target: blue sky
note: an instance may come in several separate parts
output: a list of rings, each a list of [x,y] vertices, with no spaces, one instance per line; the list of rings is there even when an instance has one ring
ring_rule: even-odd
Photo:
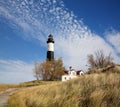
[[[0,62],[0,83],[17,83],[31,80],[35,79],[33,75],[34,62],[36,61],[40,62],[45,61],[46,57],[46,53],[47,47],[46,41],[49,34],[53,34],[55,41],[55,58],[62,57],[63,59],[65,67],[72,66],[77,70],[80,69],[86,70],[87,58],[87,54],[94,54],[98,50],[103,50],[106,55],[111,53],[114,58],[114,62],[120,63],[120,5],[119,7],[120,1],[118,0],[98,0],[100,1],[92,0],[91,1],[85,0],[43,0],[1,0],[0,3]]]
[[[119,30],[120,28],[119,24],[120,22],[120,13],[119,15],[120,5],[119,7],[120,1],[118,0],[90,0],[92,1],[84,0],[75,0],[73,3],[73,0],[64,0],[66,4],[67,7],[71,9],[70,10],[74,11],[74,13],[78,18],[79,19],[83,18],[83,22],[92,30],[95,32],[103,35],[104,32],[112,27],[117,30]]]

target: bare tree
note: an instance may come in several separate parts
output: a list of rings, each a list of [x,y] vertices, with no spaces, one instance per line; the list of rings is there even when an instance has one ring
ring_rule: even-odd
[[[93,54],[88,55],[88,62],[91,68],[100,68],[107,67],[109,65],[113,64],[113,56],[112,58],[111,53],[107,56],[106,57],[102,50],[100,50],[96,52],[94,56]]]
[[[88,56],[88,63],[90,66],[90,67],[94,68],[95,66],[95,60],[93,55],[91,54],[89,55]]]
[[[35,64],[35,66],[33,70],[34,71],[34,75],[38,81],[39,80],[40,80],[42,75],[39,73],[39,63],[37,62],[35,62],[34,66]]]
[[[37,79],[41,79],[40,78],[44,80],[59,80],[61,76],[62,75],[63,75],[65,68],[64,66],[63,68],[63,63],[61,58],[59,58],[59,59],[51,61],[46,61],[39,64],[37,63],[35,63],[35,69],[34,70],[35,76]]]

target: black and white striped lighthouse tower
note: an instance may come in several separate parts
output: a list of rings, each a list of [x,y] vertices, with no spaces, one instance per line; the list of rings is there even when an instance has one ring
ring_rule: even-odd
[[[47,56],[47,60],[50,61],[54,60],[54,43],[53,36],[50,34],[48,37],[47,43],[48,45]]]

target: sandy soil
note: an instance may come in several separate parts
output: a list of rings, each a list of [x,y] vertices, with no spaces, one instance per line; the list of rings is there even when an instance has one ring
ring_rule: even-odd
[[[19,88],[15,88],[13,89],[9,89],[5,91],[0,93],[0,107],[6,107],[7,105],[9,95],[10,95],[19,90]]]

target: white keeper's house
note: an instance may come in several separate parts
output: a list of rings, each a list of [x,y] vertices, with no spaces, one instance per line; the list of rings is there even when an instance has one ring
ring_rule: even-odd
[[[66,81],[77,77],[85,74],[84,73],[82,70],[76,71],[73,69],[72,69],[71,65],[69,71],[65,71],[65,73],[66,74],[62,75],[62,81]]]

